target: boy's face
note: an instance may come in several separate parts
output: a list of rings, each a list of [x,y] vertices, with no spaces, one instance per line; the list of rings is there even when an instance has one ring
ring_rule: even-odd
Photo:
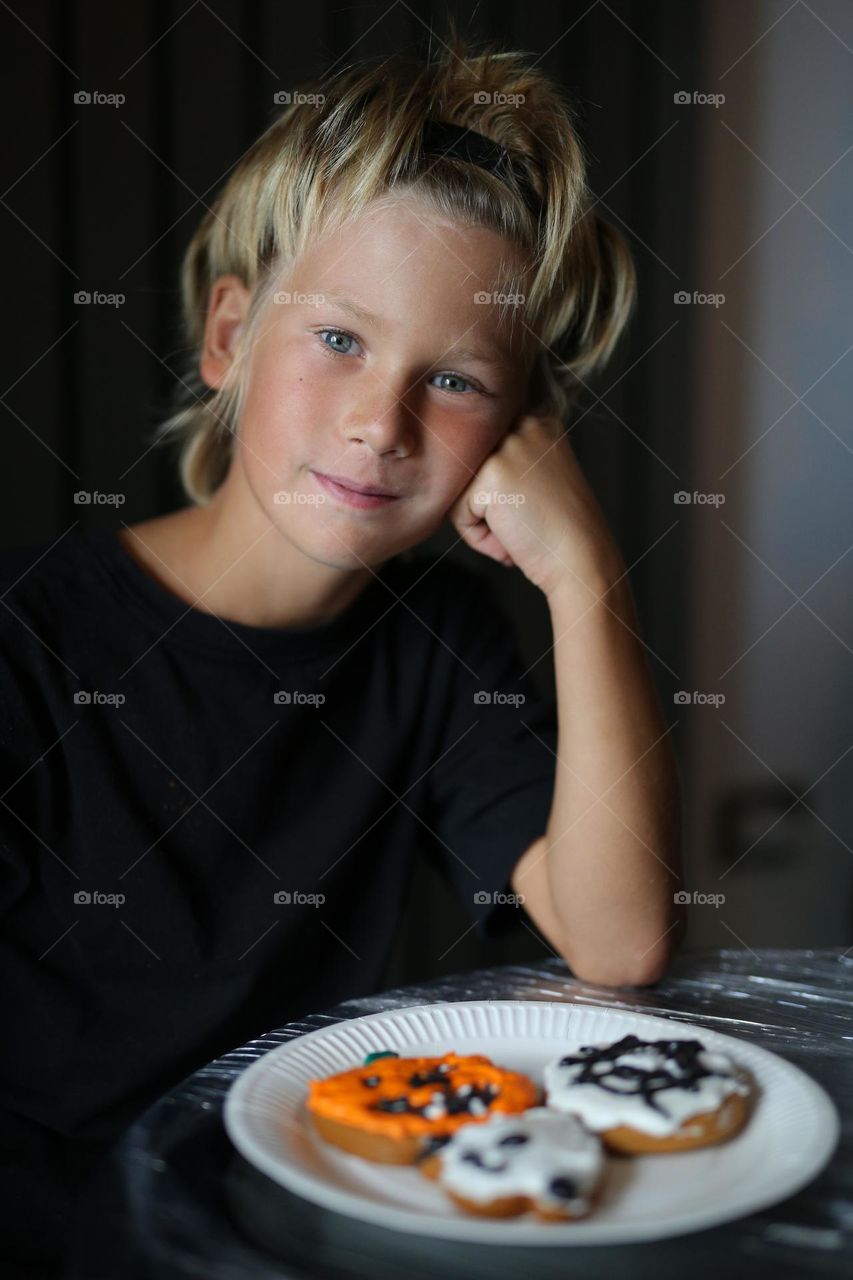
[[[527,378],[521,313],[501,324],[499,306],[481,300],[525,265],[517,250],[494,232],[439,222],[422,206],[399,201],[389,208],[369,210],[358,222],[316,244],[277,285],[278,291],[260,319],[258,338],[248,357],[246,392],[236,445],[241,476],[270,522],[305,555],[327,565],[350,570],[375,565],[430,536],[524,408]],[[395,494],[394,499],[369,505],[332,487],[319,476],[338,477]],[[340,298],[374,316],[354,315]]]

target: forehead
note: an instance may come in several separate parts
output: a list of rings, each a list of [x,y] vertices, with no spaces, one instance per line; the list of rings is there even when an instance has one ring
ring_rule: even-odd
[[[393,196],[389,195],[374,202],[337,229],[318,236],[306,249],[302,259],[317,266],[349,255],[357,244],[364,260],[373,263],[382,260],[388,270],[395,270],[405,260],[414,272],[447,262],[477,276],[492,277],[498,271],[511,275],[524,269],[525,256],[522,249],[495,230],[442,216],[425,202],[406,195]]]
[[[435,331],[457,341],[460,354],[467,338],[472,350],[481,349],[483,338],[506,349],[515,361],[524,330],[522,280],[526,264],[522,250],[491,229],[442,220],[424,206],[400,199],[369,209],[340,228],[311,243],[294,267],[291,285],[315,297],[320,305],[340,310],[342,314],[380,334],[411,326],[415,319],[421,332]]]

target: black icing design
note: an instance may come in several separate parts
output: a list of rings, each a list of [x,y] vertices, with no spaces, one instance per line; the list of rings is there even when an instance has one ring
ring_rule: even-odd
[[[483,1103],[487,1108],[491,1105],[497,1095],[498,1089],[490,1084],[482,1087],[473,1086],[468,1093],[462,1095],[448,1092],[446,1096],[446,1103],[447,1113],[451,1115],[470,1112],[470,1103],[475,1099]]]
[[[570,1200],[577,1197],[577,1188],[575,1182],[570,1178],[564,1175],[559,1175],[550,1180],[548,1187],[549,1193],[553,1196],[561,1199]]]
[[[419,1087],[431,1084],[445,1085],[447,1082],[447,1070],[442,1071],[440,1067],[418,1073],[417,1071],[409,1077],[408,1084],[412,1087]]]
[[[395,1114],[410,1113],[422,1114],[424,1107],[413,1107],[409,1100],[404,1094],[398,1097],[381,1099],[374,1104],[372,1109],[383,1112]]]
[[[371,1075],[373,1076],[362,1077],[362,1084],[367,1087],[374,1088],[378,1086],[380,1082],[380,1077],[376,1075]]]
[[[471,1102],[476,1098],[488,1108],[493,1102],[499,1091],[495,1085],[473,1086],[464,1094],[454,1092],[453,1087],[445,1078],[440,1077],[442,1114],[450,1116],[470,1112]],[[402,1095],[398,1097],[378,1100],[371,1109],[387,1113],[424,1115],[426,1111],[436,1105],[433,1099],[421,1105],[413,1104],[407,1096]],[[421,1083],[434,1083],[430,1080],[421,1080]]]
[[[495,1173],[504,1173],[509,1167],[507,1163],[497,1164],[488,1163],[481,1154],[475,1151],[464,1152],[461,1158],[463,1162],[469,1163],[486,1172]]]
[[[519,1132],[508,1134],[499,1140],[497,1145],[502,1147],[515,1146],[519,1146],[525,1144],[529,1141],[529,1135]]]
[[[663,1090],[677,1088],[694,1092],[698,1089],[699,1080],[711,1076],[730,1078],[729,1073],[711,1070],[699,1062],[699,1055],[705,1048],[698,1040],[670,1040],[646,1041],[629,1034],[611,1046],[582,1046],[578,1055],[568,1055],[560,1059],[560,1066],[583,1064],[583,1070],[573,1079],[573,1084],[592,1083],[611,1093],[626,1096],[641,1095],[646,1104],[664,1115],[668,1114],[655,1101],[654,1095]],[[667,1060],[665,1067],[653,1069],[615,1062],[620,1056],[644,1049],[653,1049],[664,1055]],[[630,1087],[613,1086],[614,1079],[627,1082]],[[601,1064],[613,1063],[610,1069],[600,1070]]]

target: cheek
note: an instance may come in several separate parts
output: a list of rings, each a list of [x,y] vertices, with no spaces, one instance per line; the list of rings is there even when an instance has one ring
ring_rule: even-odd
[[[312,374],[305,362],[285,356],[274,360],[263,359],[252,369],[243,409],[240,434],[244,445],[269,461],[278,458],[281,462],[310,460],[310,446],[316,443],[319,424],[334,422],[332,396],[328,383]]]
[[[506,431],[491,421],[464,419],[459,416],[445,430],[438,424],[430,436],[432,459],[431,472],[443,487],[453,491],[454,497],[472,480],[487,458],[499,444]]]

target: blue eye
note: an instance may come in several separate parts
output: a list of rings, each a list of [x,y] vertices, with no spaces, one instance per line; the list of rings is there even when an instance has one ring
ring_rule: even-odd
[[[345,331],[336,329],[325,329],[316,332],[325,350],[335,356],[344,356],[352,354],[351,349],[342,349],[325,340],[325,335],[329,335],[333,338],[343,339],[351,343],[357,344],[358,340],[351,334]],[[477,394],[487,394],[472,382],[458,374],[451,372],[443,372],[432,376],[436,378],[453,380],[464,385]],[[444,387],[438,389],[449,391],[453,394],[466,394]]]
[[[349,350],[341,350],[323,341],[323,334],[329,334],[334,337],[347,339],[353,342],[357,340],[351,335],[344,331],[333,329],[326,329],[318,332],[318,336],[325,347],[330,351],[338,355],[344,355],[349,354]]]
[[[441,373],[433,376],[440,378],[455,380],[462,383],[475,391],[479,390],[460,375],[452,373]],[[439,388],[443,390],[448,390],[448,388]]]

